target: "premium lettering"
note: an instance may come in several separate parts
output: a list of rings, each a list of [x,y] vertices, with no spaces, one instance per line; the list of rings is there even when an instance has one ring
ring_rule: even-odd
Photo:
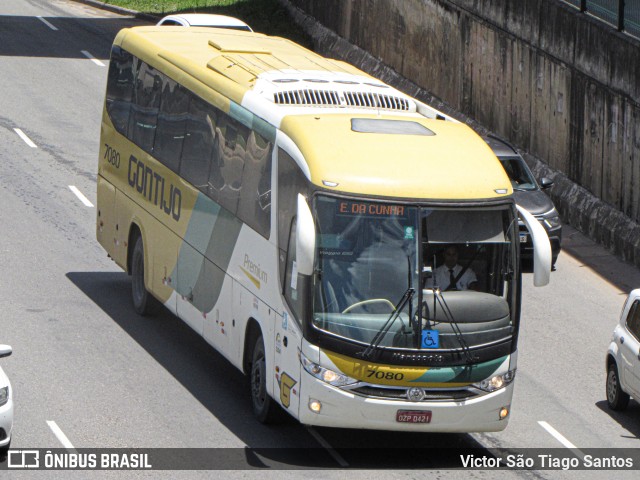
[[[257,264],[250,260],[249,256],[245,253],[243,265],[244,269],[249,272],[262,282],[267,284],[268,280],[268,276],[266,272],[262,270],[259,264]]]

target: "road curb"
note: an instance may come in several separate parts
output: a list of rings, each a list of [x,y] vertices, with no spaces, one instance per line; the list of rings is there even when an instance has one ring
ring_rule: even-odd
[[[161,16],[149,14],[132,10],[122,7],[117,6],[107,3],[103,1],[95,0],[72,0],[78,3],[82,3],[96,8],[124,15],[126,15],[156,23],[158,22]]]
[[[564,174],[553,169],[534,156],[524,152],[523,156],[532,169],[537,179],[545,176],[553,180],[554,184],[550,191],[550,195],[554,202],[564,221],[568,223],[588,237],[593,240],[624,260],[640,268],[640,225],[617,209],[608,204],[591,193],[586,189],[572,181]]]

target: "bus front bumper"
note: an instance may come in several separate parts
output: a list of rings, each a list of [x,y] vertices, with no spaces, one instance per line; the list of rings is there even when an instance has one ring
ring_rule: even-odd
[[[365,397],[332,386],[303,373],[303,379],[300,389],[300,402],[299,419],[303,424],[329,427],[399,431],[442,432],[477,432],[500,431],[506,429],[509,415],[500,420],[500,411],[506,407],[510,412],[513,389],[513,383],[502,389],[463,401],[414,402]],[[397,421],[398,411],[420,412],[425,411],[431,412],[429,423],[410,423]],[[319,402],[322,407],[317,414],[308,406],[313,402]]]

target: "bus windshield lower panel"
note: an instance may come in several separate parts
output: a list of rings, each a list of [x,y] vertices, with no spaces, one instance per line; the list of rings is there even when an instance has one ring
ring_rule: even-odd
[[[477,353],[483,349],[492,356],[503,355],[506,348],[510,352],[517,328],[517,283],[516,230],[512,205],[485,207],[425,208],[412,205],[381,203],[321,196],[316,196],[315,207],[318,230],[312,324],[319,337],[332,337],[331,344],[341,340],[357,345],[361,356],[374,358],[382,351],[397,350],[395,356],[405,357],[410,351],[424,353],[423,358],[434,358],[453,353],[460,364],[470,364],[480,360]]]

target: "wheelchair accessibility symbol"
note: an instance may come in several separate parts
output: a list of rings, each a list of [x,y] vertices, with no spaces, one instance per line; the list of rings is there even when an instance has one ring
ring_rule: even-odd
[[[439,348],[439,332],[436,330],[423,330],[422,333],[422,345],[421,343],[422,348],[430,349]]]

